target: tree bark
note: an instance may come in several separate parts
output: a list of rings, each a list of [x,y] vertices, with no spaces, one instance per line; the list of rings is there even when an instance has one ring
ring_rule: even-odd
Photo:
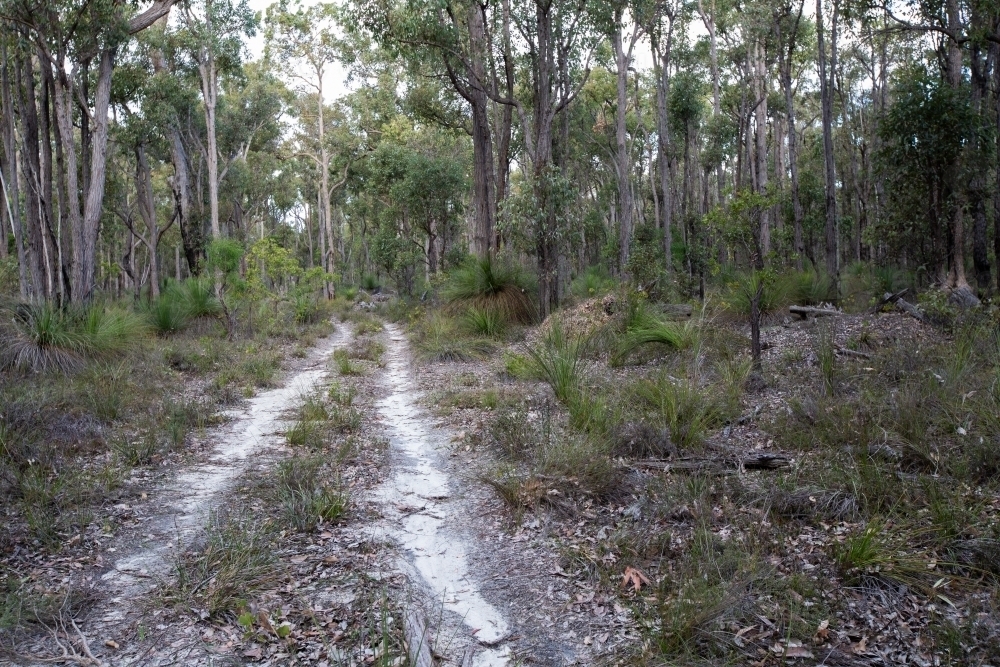
[[[635,33],[631,43],[626,50],[622,37],[624,4],[618,4],[611,39],[616,66],[617,101],[616,114],[616,167],[619,209],[618,218],[619,225],[618,234],[619,247],[618,268],[621,275],[625,275],[628,262],[633,231],[633,204],[631,178],[632,162],[628,145],[627,124],[627,80]]]
[[[472,109],[472,133],[474,158],[473,179],[474,184],[473,195],[474,221],[472,250],[478,257],[486,257],[494,249],[496,202],[493,146],[490,126],[485,64],[487,49],[483,9],[479,2],[474,2],[469,5],[468,26],[470,44],[467,98]]]
[[[90,179],[83,215],[83,247],[80,254],[82,265],[79,272],[81,282],[73,288],[73,299],[82,302],[90,300],[94,288],[96,251],[103,200],[107,160],[107,150],[109,134],[109,117],[111,82],[116,48],[112,47],[102,50],[95,94],[93,117],[92,149],[90,167]]]
[[[661,210],[660,220],[663,227],[663,240],[667,274],[673,272],[672,238],[673,194],[669,168],[671,149],[669,107],[671,54],[673,30],[673,21],[671,17],[670,26],[663,44],[658,44],[659,40],[653,40],[652,46],[654,53],[655,69],[657,84],[656,92],[658,145],[657,146],[657,160],[659,165],[661,196],[660,202]]]
[[[4,213],[15,239],[15,246],[18,262],[20,298],[27,300],[30,296],[22,220],[20,206],[19,180],[17,170],[17,154],[13,95],[12,94],[11,69],[14,64],[8,58],[6,40],[0,40],[0,100],[3,104],[2,129],[2,137],[4,149],[4,160],[0,175],[4,177],[3,187]],[[6,234],[2,243],[7,244]]]
[[[838,272],[836,188],[834,153],[832,133],[833,98],[832,93],[833,72],[836,58],[835,29],[831,41],[831,65],[828,72],[823,23],[823,9],[822,0],[816,0],[817,33],[821,90],[822,124],[825,182],[825,263],[827,274],[836,280]],[[833,23],[836,24],[836,0]]]
[[[41,301],[48,298],[42,229],[42,212],[39,138],[34,71],[30,55],[21,57],[19,84],[19,107],[22,140],[21,153],[22,173],[25,180],[25,224],[27,235],[27,256],[31,282],[31,299]]]
[[[786,116],[788,127],[788,162],[793,210],[793,249],[796,255],[795,264],[797,270],[803,270],[804,249],[803,240],[803,226],[804,212],[800,195],[798,166],[797,161],[798,150],[797,146],[798,134],[796,129],[794,100],[792,82],[792,63],[804,1],[801,1],[792,32],[788,36],[787,52],[781,59],[781,76],[786,108]],[[781,43],[780,22],[777,26],[779,44]]]
[[[156,220],[152,184],[151,171],[144,144],[140,142],[135,145],[136,167],[135,179],[139,212],[147,230],[147,237],[142,239],[147,247],[149,254],[150,286],[150,297],[153,301],[159,297],[160,293],[159,282],[160,276],[158,256],[159,236],[159,230]]]
[[[769,182],[767,152],[767,99],[769,88],[765,58],[765,50],[762,42],[758,41],[755,45],[755,93],[757,97],[757,103],[755,109],[755,167],[757,191],[762,194],[766,194]],[[760,231],[761,252],[766,255],[770,252],[771,246],[770,211],[765,210],[761,212]]]
[[[199,68],[206,124],[207,143],[206,158],[208,173],[208,181],[211,231],[213,240],[218,240],[221,236],[219,216],[219,174],[216,123],[216,111],[218,99],[218,74],[214,54],[210,47],[203,47],[199,61]]]

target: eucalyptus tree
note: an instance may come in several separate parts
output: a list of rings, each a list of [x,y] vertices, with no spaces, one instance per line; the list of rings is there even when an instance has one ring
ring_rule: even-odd
[[[63,294],[78,302],[90,299],[94,288],[99,225],[102,214],[109,140],[112,76],[118,54],[131,38],[168,13],[175,0],[156,0],[141,13],[125,2],[94,0],[69,0],[63,3],[36,2],[32,0],[4,0],[0,12],[21,38],[20,55],[15,56],[14,69],[22,75],[22,122],[28,123],[28,142],[22,148],[27,154],[28,173],[42,174],[48,167],[47,147],[54,135],[62,158],[56,161],[60,207],[59,221],[66,221],[73,253],[64,252],[61,235],[53,232],[50,217],[48,230],[43,227],[53,196],[44,202],[49,185],[40,181],[31,196],[40,198],[37,207],[26,207],[25,214],[35,217],[37,210],[40,219],[30,227],[39,229],[41,243],[27,254],[49,256],[49,277],[44,285],[35,274],[32,289],[37,298],[55,295],[52,276],[70,274],[70,280],[61,280]],[[51,94],[55,123],[37,116],[38,100],[32,87],[34,72],[33,60],[38,63],[43,97]],[[58,243],[63,260],[60,267],[52,267],[53,242]],[[78,108],[80,128],[78,144],[74,128],[74,107]],[[48,136],[36,138],[34,121],[39,121]]]
[[[239,71],[245,49],[244,36],[254,36],[257,27],[256,20],[246,0],[201,0],[184,4],[182,15],[183,29],[176,37],[186,50],[190,60],[198,72],[206,130],[205,159],[206,157],[210,215],[210,226],[213,240],[221,237],[219,206],[219,190],[220,174],[217,129],[217,112],[220,95],[220,78],[223,74]]]
[[[272,58],[283,73],[296,83],[313,100],[316,132],[315,144],[316,150],[305,153],[316,162],[319,180],[318,187],[319,200],[317,210],[320,214],[319,225],[329,242],[322,258],[323,267],[331,273],[335,264],[335,247],[331,200],[333,194],[330,181],[331,157],[327,139],[326,106],[324,91],[324,79],[330,65],[343,57],[344,49],[336,33],[339,11],[335,4],[323,3],[305,7],[298,3],[292,8],[287,0],[283,0],[267,8],[265,15],[265,29],[267,57]],[[299,117],[306,113],[303,108]]]

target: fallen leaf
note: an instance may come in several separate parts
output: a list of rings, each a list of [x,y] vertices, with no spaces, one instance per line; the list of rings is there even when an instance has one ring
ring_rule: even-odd
[[[639,592],[643,584],[647,585],[651,585],[651,583],[644,573],[637,569],[629,566],[625,569],[622,586],[627,587],[632,586],[635,592]]]
[[[119,648],[119,644],[113,640],[107,639],[109,640],[105,640],[104,645],[108,647],[113,649],[117,649]]]
[[[815,656],[808,648],[800,646],[790,646],[785,650],[784,655],[787,658],[812,658]]]
[[[821,643],[828,639],[829,633],[829,619],[824,619],[826,620],[821,621],[815,634],[815,639],[817,643]]]

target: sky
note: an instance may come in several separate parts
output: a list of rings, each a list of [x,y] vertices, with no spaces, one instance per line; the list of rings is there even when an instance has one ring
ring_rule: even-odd
[[[328,66],[324,80],[324,100],[328,104],[346,95],[352,89],[347,85],[348,71],[338,63],[334,62]],[[264,43],[263,28],[254,37],[249,38],[247,46],[250,58],[255,61],[262,57],[265,45]],[[278,0],[247,0],[252,11],[259,12],[263,15],[267,8]],[[308,7],[314,4],[318,4],[318,0],[300,0],[302,6]]]

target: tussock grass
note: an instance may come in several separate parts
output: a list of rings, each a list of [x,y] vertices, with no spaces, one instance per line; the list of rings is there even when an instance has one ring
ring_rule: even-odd
[[[493,349],[493,344],[482,338],[464,336],[457,320],[439,312],[429,312],[413,326],[413,347],[418,359],[425,362],[468,361],[481,358]]]
[[[726,416],[723,406],[715,395],[709,390],[700,388],[695,382],[688,380],[677,380],[662,372],[657,377],[636,383],[633,389],[634,397],[652,409],[653,419],[669,430],[671,442],[682,452],[697,449],[701,446],[708,431],[722,425]]]
[[[145,335],[145,328],[140,319],[124,310],[109,308],[96,304],[80,311],[62,310],[50,303],[37,304],[22,304],[0,312],[0,370],[15,370],[39,372],[54,371],[68,372],[79,368],[87,358],[98,358],[128,352]]]
[[[498,338],[504,333],[506,324],[501,313],[487,308],[483,308],[475,306],[470,306],[465,312],[463,316],[463,323],[468,331],[472,334],[494,338]]]
[[[532,297],[533,286],[526,272],[520,267],[510,262],[496,259],[488,255],[484,258],[470,259],[467,263],[451,272],[442,291],[442,296],[447,302],[465,308],[471,307],[496,314],[505,323],[530,324],[536,317],[536,311]]]
[[[209,520],[203,542],[196,548],[181,555],[176,565],[177,580],[175,589],[171,595],[176,602],[216,615],[236,612],[256,592],[263,590],[278,579],[280,572],[275,566],[274,545],[275,527],[266,520],[259,519],[248,512],[220,511],[213,514]]]
[[[335,477],[328,482],[323,479],[323,470],[324,458],[317,456],[296,457],[280,462],[276,477],[275,492],[287,523],[300,531],[312,531],[319,523],[336,521],[345,514],[348,504],[348,496],[346,488]]]
[[[586,371],[586,355],[589,349],[590,339],[567,337],[560,321],[555,320],[550,328],[544,340],[536,347],[527,347],[526,351],[532,363],[532,369],[535,375],[549,384],[558,400],[568,402],[578,393]]]

